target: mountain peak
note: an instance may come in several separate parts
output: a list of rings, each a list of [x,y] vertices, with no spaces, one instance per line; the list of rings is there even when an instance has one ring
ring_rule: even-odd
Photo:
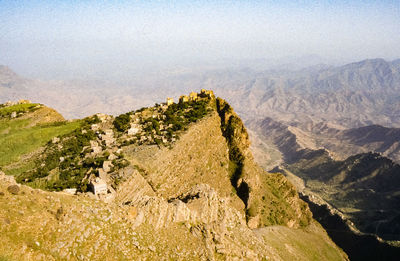
[[[357,62],[348,64],[344,66],[343,67],[347,69],[371,69],[384,68],[388,68],[390,67],[390,63],[385,60],[381,58],[377,58],[373,59],[367,59]]]
[[[3,65],[0,65],[0,88],[3,87],[8,88],[12,88],[15,84],[23,82],[23,78],[22,78],[19,76],[12,70],[8,67]]]

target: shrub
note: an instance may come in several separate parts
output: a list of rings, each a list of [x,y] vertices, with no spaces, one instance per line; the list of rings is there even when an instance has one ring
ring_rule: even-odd
[[[248,211],[246,211],[248,216],[251,217],[253,217],[257,215],[258,213],[258,204],[256,203],[252,205],[246,210]]]
[[[100,120],[97,115],[92,116],[88,117],[87,117],[83,119],[84,124],[83,122],[83,124],[89,126],[93,124],[96,124],[100,122]]]
[[[121,132],[124,132],[128,130],[130,126],[130,115],[133,113],[131,112],[123,114],[122,114],[118,116],[114,119],[113,124],[116,129]]]

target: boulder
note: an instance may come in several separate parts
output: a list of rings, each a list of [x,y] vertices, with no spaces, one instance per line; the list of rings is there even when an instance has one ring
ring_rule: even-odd
[[[8,192],[14,195],[17,195],[20,191],[20,189],[18,185],[12,185],[7,188]]]
[[[112,167],[113,167],[113,165],[111,161],[104,161],[103,164],[103,169],[106,173],[110,172]]]

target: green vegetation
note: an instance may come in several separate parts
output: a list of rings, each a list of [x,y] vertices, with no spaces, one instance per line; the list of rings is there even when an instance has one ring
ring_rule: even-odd
[[[128,130],[130,126],[130,117],[132,114],[132,112],[127,112],[129,113],[122,114],[116,117],[114,121],[113,122],[114,127],[119,131],[122,132],[124,132]]]
[[[47,141],[44,151],[37,160],[26,165],[17,166],[18,170],[13,172],[17,177],[17,182],[29,184],[34,187],[38,187],[58,191],[67,188],[76,188],[82,191],[86,191],[89,177],[94,175],[99,176],[98,169],[102,168],[104,161],[108,160],[110,152],[106,150],[105,142],[99,139],[99,133],[95,133],[91,128],[92,124],[99,123],[98,116],[92,116],[84,119],[73,128],[59,135],[59,141],[55,142],[49,142],[50,139],[46,139],[41,145],[45,145],[45,141]],[[166,141],[171,141],[178,138],[176,132],[187,129],[189,124],[198,120],[206,115],[212,109],[209,107],[210,101],[207,97],[199,100],[177,104],[173,104],[167,107],[157,106],[150,108],[143,108],[135,112],[129,112],[118,116],[112,123],[117,132],[122,133],[126,132],[130,127],[132,115],[138,118],[136,120],[141,127],[141,134],[136,136],[133,142],[137,141],[142,137],[141,135],[145,136],[144,142],[140,140],[139,144],[147,143],[160,145]],[[111,172],[126,167],[129,163],[121,153],[117,158],[112,160],[112,167]],[[104,151],[96,155],[91,154],[92,151],[90,141],[93,141],[101,146]],[[125,140],[122,145],[132,144],[132,140]],[[60,133],[54,133],[53,137]],[[58,124],[53,124],[53,128]]]
[[[174,125],[173,130],[180,130],[190,123],[195,122],[205,116],[209,111],[206,106],[209,104],[209,100],[203,100],[193,101],[182,103],[177,104],[175,103],[169,106],[167,110],[165,111],[166,119],[165,123]]]
[[[100,154],[93,157],[91,154],[90,141],[97,141],[97,134],[91,129],[91,125],[99,122],[98,116],[92,116],[84,119],[81,123],[81,127],[76,129],[72,132],[60,136],[60,142],[48,142],[44,152],[35,163],[35,168],[27,171],[17,176],[17,181],[21,183],[27,183],[35,187],[45,188],[49,190],[55,190],[59,191],[68,188],[76,188],[82,191],[86,191],[88,182],[87,177],[91,175],[98,175],[97,169],[103,168],[103,162],[107,160],[110,154],[108,151],[104,151]],[[113,159],[114,167],[113,171],[127,166],[128,162],[124,159],[122,154],[118,154],[117,159]]]
[[[58,191],[67,188],[76,188],[81,191],[86,191],[88,182],[93,176],[98,176],[104,162],[110,160],[112,165],[109,173],[114,173],[119,169],[126,167],[129,163],[122,154],[116,153],[114,149],[114,156],[110,157],[111,149],[100,136],[105,134],[101,131],[95,133],[92,129],[92,125],[101,122],[97,116],[91,116],[78,122],[64,123],[55,123],[37,126],[25,129],[24,126],[29,126],[29,120],[16,119],[9,121],[14,123],[14,127],[6,126],[0,129],[1,133],[6,133],[8,146],[1,148],[8,157],[1,157],[3,161],[7,160],[5,164],[17,161],[19,156],[35,151],[38,147],[44,147],[43,151],[24,164],[14,163],[13,167],[7,170],[8,174],[14,174],[18,182],[27,184],[34,187]],[[166,145],[178,138],[177,132],[187,129],[189,124],[197,121],[211,111],[209,98],[201,98],[199,100],[171,105],[167,107],[158,105],[150,108],[143,108],[134,112],[130,112],[117,116],[112,123],[117,135],[123,135],[130,128],[131,120],[140,126],[140,132],[134,137],[130,138],[123,137],[118,146],[124,146],[132,143]],[[93,154],[91,141],[100,147],[100,151]],[[16,150],[13,155],[6,148]],[[20,141],[19,147],[15,144],[14,140]],[[57,140],[51,141],[57,135]],[[14,135],[15,139],[8,139]],[[30,142],[32,146],[25,146]],[[36,138],[36,132],[40,139]]]
[[[18,117],[19,114],[33,111],[39,108],[40,108],[40,104],[34,103],[30,103],[28,104],[20,104],[4,107],[0,107],[0,119],[3,118],[7,118],[11,116],[12,112],[16,112]]]
[[[90,124],[97,121],[95,119],[85,118],[81,127],[70,133],[62,136],[59,138],[62,140],[60,146],[56,143],[49,142],[46,147],[44,154],[37,160],[35,169],[23,173],[17,177],[17,181],[27,183],[36,181],[41,178],[49,176],[51,170],[59,167],[59,177],[45,184],[46,188],[58,190],[69,187],[77,187],[81,182],[85,174],[84,168],[77,168],[80,158],[84,146],[88,146],[90,140],[95,139],[95,134],[90,128]]]
[[[127,132],[132,122],[139,126],[140,130],[133,138],[125,138],[121,142],[124,147],[131,144],[144,144],[169,145],[165,142],[171,142],[175,139],[179,139],[178,132],[181,131],[186,130],[189,124],[197,121],[205,116],[212,110],[210,102],[212,100],[207,96],[206,96],[195,101],[184,102],[171,104],[167,107],[161,106],[157,104],[153,107],[147,108],[142,108],[133,112],[122,114],[115,118],[113,125],[120,135]]]
[[[299,221],[300,226],[304,227],[311,223],[312,218],[311,214],[307,209],[307,204],[299,199],[297,202],[298,206],[293,199],[295,198],[297,193],[293,186],[292,186],[282,174],[276,173],[264,175],[262,182],[262,189],[259,196],[250,208],[259,208],[261,215],[261,223],[263,226],[276,225],[286,225],[291,219]],[[294,211],[297,207],[302,214],[301,217]]]
[[[19,160],[22,155],[32,152],[44,145],[55,136],[66,134],[71,132],[79,127],[80,123],[79,121],[69,122],[59,122],[47,124],[43,124],[30,127],[31,119],[15,119],[11,120],[3,119],[0,122],[0,167],[2,167]],[[23,105],[30,105],[28,104],[20,104]]]

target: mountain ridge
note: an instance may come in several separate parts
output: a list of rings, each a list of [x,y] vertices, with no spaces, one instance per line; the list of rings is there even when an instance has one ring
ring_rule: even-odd
[[[27,256],[31,258],[86,258],[98,260],[107,255],[127,259],[138,258],[207,259],[294,259],[307,260],[313,256],[330,260],[347,259],[346,255],[330,241],[325,232],[312,218],[306,204],[300,200],[293,186],[280,174],[267,174],[252,161],[248,137],[241,119],[230,109],[217,112],[216,99],[202,91],[193,101],[165,104],[126,113],[117,117],[99,114],[82,120],[79,127],[69,133],[52,138],[45,146],[32,171],[28,169],[14,174],[18,181],[36,187],[54,190],[68,189],[61,192],[49,192],[18,184],[0,172],[0,214],[4,219],[4,224],[1,228],[3,246],[12,245],[11,249],[0,248],[4,256],[12,258]],[[232,178],[236,172],[239,161],[231,162],[238,155],[243,155],[243,168],[235,187]],[[239,196],[242,183],[248,184],[247,199]],[[97,186],[99,179],[107,183],[107,190],[97,190]],[[221,108],[231,108],[222,100],[218,100]],[[76,195],[68,195],[74,187],[81,191]],[[312,245],[305,244],[300,238],[316,243]],[[282,250],[282,241],[285,248],[292,251]],[[26,229],[24,238],[19,236]],[[95,195],[85,190],[94,190]]]

